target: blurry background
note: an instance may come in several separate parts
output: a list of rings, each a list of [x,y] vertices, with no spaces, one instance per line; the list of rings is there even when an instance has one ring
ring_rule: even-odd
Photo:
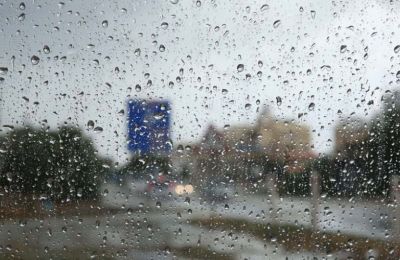
[[[175,5],[169,1],[124,2],[112,3],[71,1],[55,3],[37,1],[20,3],[11,1],[2,3],[0,10],[3,22],[0,30],[5,37],[0,44],[0,66],[8,69],[8,73],[2,72],[1,124],[14,125],[30,124],[39,125],[45,120],[53,128],[67,121],[84,129],[90,119],[103,128],[101,133],[91,134],[100,152],[121,162],[127,160],[125,114],[127,99],[132,98],[156,99],[161,98],[170,100],[173,108],[172,138],[174,142],[197,142],[210,122],[219,127],[229,124],[255,124],[260,111],[266,106],[279,118],[291,119],[310,125],[315,153],[333,150],[334,128],[337,123],[350,117],[370,117],[379,107],[383,91],[396,87],[398,55],[394,50],[400,40],[395,30],[398,26],[398,2],[374,1],[297,1],[263,2],[178,1]],[[39,58],[36,65],[31,60],[33,56]],[[313,110],[308,109],[311,103],[315,104]]]
[[[400,70],[399,2],[378,0],[360,1],[222,1],[212,0],[114,1],[73,1],[59,2],[34,0],[25,2],[3,1],[0,6],[0,85],[0,258],[63,258],[210,259],[305,259],[312,257],[334,259],[398,259],[400,255],[399,187],[400,147],[400,98],[399,94]]]

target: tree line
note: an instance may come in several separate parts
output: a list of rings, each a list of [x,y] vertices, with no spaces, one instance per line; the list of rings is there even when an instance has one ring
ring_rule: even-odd
[[[65,200],[88,199],[94,198],[98,196],[98,188],[108,170],[110,165],[110,161],[100,157],[97,152],[90,138],[87,136],[78,128],[70,126],[63,126],[56,130],[51,130],[29,126],[20,127],[0,136],[0,184],[2,191],[5,195],[10,194],[29,194],[41,198],[55,200]]]
[[[375,197],[389,197],[391,188],[391,179],[393,175],[398,175],[400,170],[400,94],[397,90],[382,97],[383,109],[368,121],[363,121],[355,126],[352,119],[338,127],[347,127],[347,131],[353,135],[354,142],[347,142],[344,146],[328,155],[320,157],[314,160],[305,174],[309,174],[310,170],[315,170],[319,172],[321,176],[321,184],[322,192],[329,196],[352,196],[372,198]],[[304,179],[295,184],[291,183],[291,186],[298,187],[305,187]],[[303,190],[309,193],[309,186]]]

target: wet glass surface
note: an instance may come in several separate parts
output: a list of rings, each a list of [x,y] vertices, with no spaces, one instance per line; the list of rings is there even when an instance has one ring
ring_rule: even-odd
[[[39,259],[400,259],[400,132],[400,69],[399,3],[395,1],[372,0],[364,1],[226,1],[208,0],[90,1],[74,0],[63,2],[39,0],[20,2],[4,0],[0,4],[0,148],[0,259]]]

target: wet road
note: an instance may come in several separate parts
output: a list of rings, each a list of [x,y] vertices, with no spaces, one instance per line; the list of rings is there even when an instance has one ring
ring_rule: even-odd
[[[211,215],[219,215],[225,218],[237,218],[244,219],[255,222],[273,222],[285,224],[294,224],[312,227],[312,212],[316,204],[317,212],[317,229],[334,232],[340,231],[342,233],[372,238],[386,239],[390,239],[394,212],[393,210],[394,206],[386,202],[380,201],[375,202],[351,199],[334,199],[320,198],[317,204],[312,203],[310,198],[283,197],[279,198],[270,198],[266,195],[250,195],[249,193],[238,191],[238,195],[230,197],[227,201],[217,203],[212,205],[195,194],[190,196],[190,203],[185,203],[184,197],[170,200],[165,202],[165,207],[192,211],[192,217],[201,218],[209,217]],[[123,191],[110,188],[110,190],[114,190],[113,195],[109,196],[103,200],[103,203],[109,207],[138,207],[143,204],[146,200],[136,195],[134,191],[128,189]],[[156,201],[150,201],[150,206],[155,206]]]
[[[109,186],[107,195],[103,199],[102,206],[108,208],[118,208],[120,213],[97,216],[77,216],[9,221],[2,221],[0,228],[0,240],[2,256],[7,257],[14,255],[18,258],[32,259],[37,258],[52,258],[60,259],[62,255],[67,259],[107,258],[122,259],[185,259],[185,254],[180,255],[180,250],[186,248],[200,248],[214,255],[217,260],[221,256],[225,256],[229,259],[281,259],[285,256],[289,259],[306,259],[313,256],[320,257],[324,254],[308,252],[288,252],[278,243],[263,241],[245,233],[233,230],[213,229],[188,224],[190,219],[205,219],[216,215],[222,218],[235,218],[264,223],[292,223],[300,225],[310,226],[312,205],[308,199],[285,198],[269,201],[266,196],[239,194],[227,201],[213,204],[203,201],[193,193],[188,200],[185,196],[163,201],[156,201],[137,194],[128,188]],[[356,234],[369,237],[390,238],[390,232],[386,230],[390,224],[388,218],[390,210],[386,205],[373,203],[325,200],[319,206],[318,228],[330,231]],[[205,259],[211,257],[202,255],[194,255],[188,259]],[[327,259],[334,259],[340,255],[340,253],[330,255]]]

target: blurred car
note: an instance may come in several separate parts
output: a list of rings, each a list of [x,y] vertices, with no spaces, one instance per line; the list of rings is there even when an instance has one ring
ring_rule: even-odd
[[[167,181],[163,182],[156,181],[152,181],[147,184],[146,193],[145,191],[146,195],[154,199],[159,200],[164,200],[172,197],[174,190],[175,184],[176,183]]]
[[[189,195],[193,193],[194,193],[194,187],[190,184],[176,184],[174,189],[174,193],[177,195]]]
[[[164,199],[171,198],[174,196],[185,196],[194,193],[194,187],[190,184],[186,184],[175,182],[177,181],[170,180],[165,176],[160,176],[155,180],[151,181],[147,184],[146,193],[149,196],[155,199],[159,200]]]
[[[207,185],[202,189],[201,193],[202,199],[212,203],[225,202],[230,200],[234,197],[236,193],[236,189],[234,185],[218,183],[214,183],[212,184]]]

